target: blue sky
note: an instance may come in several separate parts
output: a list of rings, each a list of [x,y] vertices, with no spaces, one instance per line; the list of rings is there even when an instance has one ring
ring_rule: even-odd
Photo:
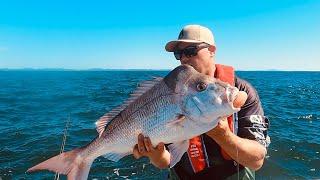
[[[0,0],[0,68],[65,68],[78,69],[101,68],[126,69],[170,69],[180,64],[174,58],[172,54],[165,51],[164,47],[167,41],[176,39],[181,28],[188,24],[199,24],[209,27],[214,33],[217,46],[216,63],[232,65],[239,70],[266,70],[270,69],[289,70],[320,70],[320,1],[299,0],[237,1],[176,1],[172,0],[154,1],[63,1],[59,0],[53,1],[7,1]]]

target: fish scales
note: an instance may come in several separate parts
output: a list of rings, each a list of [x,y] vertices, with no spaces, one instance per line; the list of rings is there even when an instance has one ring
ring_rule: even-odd
[[[131,145],[136,142],[137,136],[139,133],[143,133],[147,135],[151,136],[155,138],[160,135],[164,136],[162,132],[169,132],[163,129],[167,127],[161,124],[167,124],[166,120],[175,118],[176,114],[175,108],[173,108],[172,102],[172,98],[169,96],[164,96],[168,98],[161,97],[155,98],[151,101],[149,106],[145,106],[149,108],[142,108],[138,110],[130,116],[128,118],[126,121],[122,120],[121,123],[116,119],[109,125],[113,129],[109,129],[105,132],[109,132],[112,137],[105,136],[105,138],[112,138],[110,143],[114,143],[112,141],[116,141],[119,147],[121,143],[129,147],[127,143],[128,138]],[[171,118],[167,117],[171,115]],[[169,111],[174,110],[171,112]]]

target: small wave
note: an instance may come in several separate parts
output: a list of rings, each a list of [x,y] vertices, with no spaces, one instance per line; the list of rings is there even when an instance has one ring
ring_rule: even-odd
[[[298,115],[298,119],[312,120],[319,119],[320,119],[320,117],[316,117],[316,115],[310,114],[309,115],[299,116]]]

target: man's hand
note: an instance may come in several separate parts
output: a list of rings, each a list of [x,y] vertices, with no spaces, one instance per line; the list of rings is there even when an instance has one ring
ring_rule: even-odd
[[[135,145],[133,150],[133,154],[136,159],[138,159],[144,156],[148,157],[149,158],[151,163],[155,166],[162,169],[163,168],[167,168],[170,163],[170,155],[168,151],[166,149],[163,142],[159,143],[156,147],[153,146],[151,141],[149,137],[145,137],[141,134],[139,134],[138,139],[138,144]]]
[[[238,137],[238,136],[231,132],[228,123],[227,118],[222,118],[216,127],[206,133],[210,137],[215,140],[226,153],[233,159],[244,166],[248,167],[252,169],[257,170],[262,166],[266,152],[266,148],[256,141]]]
[[[224,135],[230,131],[230,129],[228,123],[227,117],[222,117],[224,118],[221,118],[217,126],[206,133],[206,134],[214,139],[219,137],[226,136]]]

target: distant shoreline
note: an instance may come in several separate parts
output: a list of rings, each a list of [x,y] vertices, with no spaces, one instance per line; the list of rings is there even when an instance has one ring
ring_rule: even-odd
[[[73,69],[55,68],[0,68],[0,71],[169,71],[172,69],[105,69],[101,68],[83,69]],[[320,72],[320,70],[288,70],[274,69],[258,70],[260,69],[254,70],[243,70],[239,69],[241,70],[235,70],[238,72],[279,72]]]

